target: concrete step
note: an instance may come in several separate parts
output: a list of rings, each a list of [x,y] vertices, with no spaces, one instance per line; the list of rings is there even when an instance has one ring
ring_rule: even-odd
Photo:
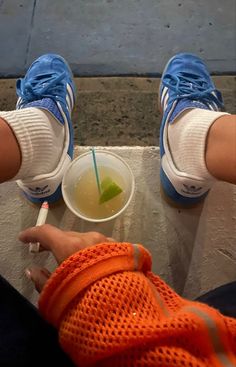
[[[120,241],[136,243],[141,243],[147,247],[153,256],[153,270],[178,292],[189,298],[194,298],[213,288],[234,280],[236,276],[236,251],[235,247],[236,239],[235,227],[236,209],[235,201],[236,197],[236,186],[221,182],[217,182],[204,202],[194,208],[188,209],[181,209],[170,206],[161,196],[159,174],[160,164],[159,147],[101,147],[119,155],[129,164],[134,174],[136,187],[134,196],[127,210],[119,217],[109,222],[103,223],[94,223],[86,222],[78,218],[67,209],[63,203],[51,206],[48,217],[47,222],[63,229],[84,232],[93,230],[101,232]],[[0,185],[0,264],[1,274],[17,289],[34,304],[38,297],[31,282],[24,275],[25,268],[36,264],[54,270],[55,262],[50,253],[29,254],[27,246],[21,244],[17,241],[19,232],[28,227],[35,225],[38,214],[38,208],[25,200],[17,185],[13,181]],[[84,147],[76,147],[75,156],[86,152],[88,148]]]
[[[160,115],[157,103],[160,78],[116,77],[102,77],[100,78],[75,78],[78,91],[78,96],[73,116],[75,132],[75,144],[84,145],[89,145],[120,146],[124,145],[133,146],[137,145],[142,146],[154,145],[158,144],[160,120]],[[214,80],[218,89],[222,91],[225,102],[226,110],[231,113],[236,113],[236,76],[215,76]],[[0,82],[0,110],[9,110],[14,109],[16,100],[15,89],[15,79],[2,79]]]

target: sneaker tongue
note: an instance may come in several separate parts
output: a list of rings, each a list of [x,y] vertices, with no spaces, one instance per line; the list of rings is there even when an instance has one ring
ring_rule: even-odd
[[[179,100],[176,105],[169,117],[169,122],[170,124],[174,122],[174,121],[180,114],[186,110],[194,108],[206,109],[207,110],[210,108],[205,104],[201,102],[196,100],[192,100],[185,98],[180,100]]]

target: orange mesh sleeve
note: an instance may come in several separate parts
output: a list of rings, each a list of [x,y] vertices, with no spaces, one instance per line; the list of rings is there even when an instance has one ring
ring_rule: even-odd
[[[40,311],[47,320],[59,329],[59,339],[63,349],[68,353],[77,366],[115,367],[175,367],[185,366],[200,367],[212,366],[219,367],[224,365],[231,366],[236,366],[235,354],[236,350],[236,320],[224,318],[218,311],[201,304],[188,301],[180,297],[173,291],[158,277],[151,273],[151,255],[140,245],[134,245],[126,243],[105,243],[83,250],[73,255],[61,264],[46,284],[39,300]]]

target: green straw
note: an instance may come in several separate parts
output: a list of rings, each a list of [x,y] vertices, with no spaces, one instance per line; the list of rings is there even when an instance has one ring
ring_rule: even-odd
[[[99,177],[98,169],[96,160],[95,149],[93,148],[89,149],[91,150],[93,159],[93,163],[95,172],[96,180],[99,193],[101,196],[101,187]]]

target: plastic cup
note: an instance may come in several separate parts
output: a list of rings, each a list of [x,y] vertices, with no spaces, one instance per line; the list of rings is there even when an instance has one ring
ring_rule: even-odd
[[[89,168],[93,167],[92,156],[91,151],[84,153],[74,160],[68,168],[64,176],[62,183],[62,194],[65,202],[68,208],[78,217],[84,220],[92,222],[104,222],[109,221],[117,217],[123,213],[128,206],[131,200],[134,193],[135,184],[134,177],[133,173],[128,165],[122,158],[115,154],[108,151],[98,149],[96,152],[96,158],[98,169],[99,171],[99,167],[104,167],[109,168],[118,173],[122,178],[124,186],[123,190],[125,197],[123,204],[119,211],[115,213],[108,217],[102,218],[96,218],[90,217],[86,215],[81,211],[79,207],[79,203],[75,203],[75,188],[80,178]]]

